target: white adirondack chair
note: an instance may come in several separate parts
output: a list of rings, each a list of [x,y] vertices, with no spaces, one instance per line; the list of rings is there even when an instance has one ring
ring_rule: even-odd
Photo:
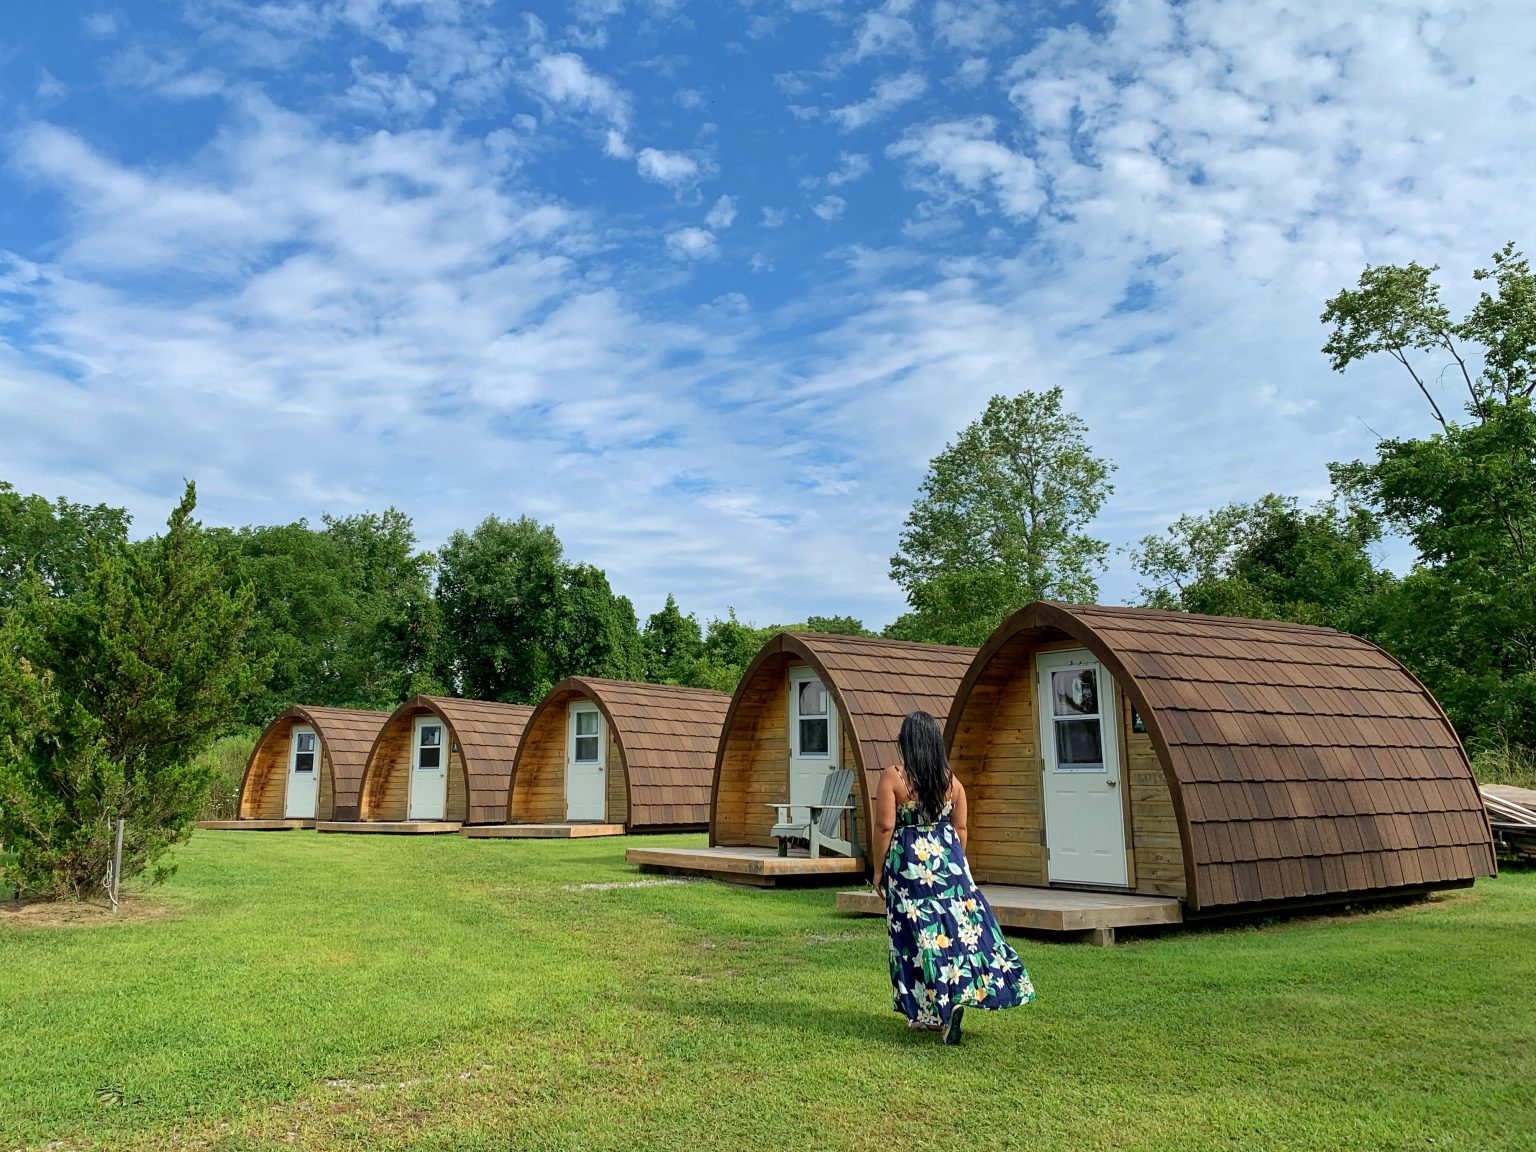
[[[809,806],[810,817],[808,821],[792,821],[790,803],[773,803],[768,806],[777,809],[777,821],[770,833],[778,840],[778,856],[787,856],[789,841],[797,839],[808,840],[811,859],[819,858],[823,850],[855,858],[861,856],[857,827],[857,806],[850,803],[854,780],[853,771],[838,768],[827,775],[821,804]],[[849,813],[849,839],[840,837],[843,812]]]

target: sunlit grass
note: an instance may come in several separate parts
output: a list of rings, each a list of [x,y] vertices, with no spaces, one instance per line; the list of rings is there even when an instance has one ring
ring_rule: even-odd
[[[1020,940],[1019,947],[1041,990],[1041,1002],[1023,1011],[968,1017],[967,1041],[955,1050],[908,1031],[888,1007],[883,924],[838,915],[831,891],[765,892],[704,882],[591,890],[580,885],[641,880],[622,860],[624,841],[533,842],[202,832],[180,854],[180,873],[149,898],[169,914],[126,924],[30,928],[0,918],[0,1005],[5,1081],[0,1097],[0,1149],[64,1141],[60,1148],[881,1149],[905,1147],[1206,1149],[1515,1148],[1532,1147],[1536,963],[1536,872],[1513,872],[1464,892],[1386,911],[1148,937],[1108,949]],[[101,1086],[121,1087],[121,1104],[99,1102]]]

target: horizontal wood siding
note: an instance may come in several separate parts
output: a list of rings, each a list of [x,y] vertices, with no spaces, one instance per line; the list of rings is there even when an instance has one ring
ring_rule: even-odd
[[[606,822],[614,824],[628,824],[629,818],[628,792],[623,755],[614,733],[605,724],[606,756]]]
[[[951,767],[966,790],[968,805],[968,861],[978,882],[1039,886],[1046,883],[1044,848],[1042,844],[1042,799],[1036,699],[1032,686],[1032,650],[1026,645],[1016,645],[1011,651],[1000,652],[970,693],[958,722],[950,752]]]
[[[725,736],[725,751],[721,766],[714,841],[723,846],[771,846],[776,843],[769,834],[776,817],[767,805],[787,799],[789,747],[788,742],[787,681],[788,656],[778,655],[763,662],[750,682],[738,689],[738,705],[733,724]]]
[[[418,708],[402,712],[397,712],[385,726],[375,746],[364,780],[360,816],[363,820],[399,822],[407,819],[409,777],[414,723],[417,717],[430,714],[428,709]]]
[[[1149,733],[1132,731],[1131,702],[1122,695],[1120,708],[1122,741],[1127,764],[1135,886],[1137,893],[1185,898],[1186,890],[1185,868],[1177,817],[1164,770]]]
[[[462,823],[468,821],[468,792],[464,758],[461,751],[450,750],[448,761],[447,793],[446,802],[446,820]],[[446,734],[449,740],[454,740],[451,728]]]
[[[265,731],[254,751],[240,800],[239,817],[243,819],[281,819],[284,813],[293,721],[280,720]]]
[[[524,733],[512,789],[509,822],[519,824],[553,824],[566,822],[567,812],[565,782],[569,706],[580,694],[562,691],[558,697],[550,699]]]
[[[329,755],[322,744],[321,761],[321,771],[317,801],[316,819],[328,821],[334,818],[333,766]]]

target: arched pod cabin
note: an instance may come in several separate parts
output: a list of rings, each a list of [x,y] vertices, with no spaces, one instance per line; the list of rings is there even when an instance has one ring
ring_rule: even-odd
[[[731,698],[722,692],[575,676],[556,685],[535,708],[518,747],[505,824],[463,829],[465,835],[477,837],[557,837],[614,835],[626,832],[699,831],[707,828],[715,752]]]
[[[883,768],[900,760],[895,742],[905,714],[920,709],[932,713],[943,725],[956,689],[975,655],[975,649],[846,636],[785,632],[770,639],[749,665],[730,704],[715,757],[709,847],[705,849],[631,849],[626,859],[648,868],[694,872],[747,883],[830,881],[861,875],[868,869],[873,789]],[[840,768],[852,770],[853,789],[841,834],[858,844],[858,856],[824,855],[814,860],[802,849],[783,855],[773,834],[777,804],[787,803],[800,813],[821,801],[827,775]]]
[[[983,647],[960,687],[946,730],[952,763],[971,800],[969,860],[976,879],[993,884],[1082,888],[1174,897],[1190,912],[1210,913],[1298,903],[1352,900],[1467,885],[1496,871],[1487,819],[1462,745],[1429,691],[1393,658],[1365,640],[1326,628],[1148,610],[1038,602],[1005,621]]]
[[[313,827],[317,821],[356,819],[359,790],[370,747],[389,714],[374,711],[302,706],[289,708],[273,719],[256,741],[242,780],[235,820],[201,822],[199,827],[250,830],[268,830]]]
[[[424,833],[456,832],[462,825],[493,823],[504,819],[517,745],[533,709],[528,706],[418,695],[400,706],[383,724],[372,746],[361,785],[358,820],[347,822],[321,822],[320,831]]]

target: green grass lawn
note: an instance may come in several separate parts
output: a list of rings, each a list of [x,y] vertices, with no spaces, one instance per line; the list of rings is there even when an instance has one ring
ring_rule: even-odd
[[[1036,1006],[998,1015],[969,1013],[964,1045],[947,1049],[890,1013],[882,923],[838,915],[831,890],[771,893],[704,882],[584,891],[578,885],[639,879],[622,861],[624,841],[528,842],[202,832],[179,854],[180,872],[116,922],[43,926],[0,915],[0,1147],[86,1148],[739,1149],[1536,1149],[1536,872],[1512,872],[1468,891],[1384,911],[1146,937],[1112,949],[1019,940],[1041,994]],[[98,1103],[101,1085],[121,1085],[123,1104]]]

